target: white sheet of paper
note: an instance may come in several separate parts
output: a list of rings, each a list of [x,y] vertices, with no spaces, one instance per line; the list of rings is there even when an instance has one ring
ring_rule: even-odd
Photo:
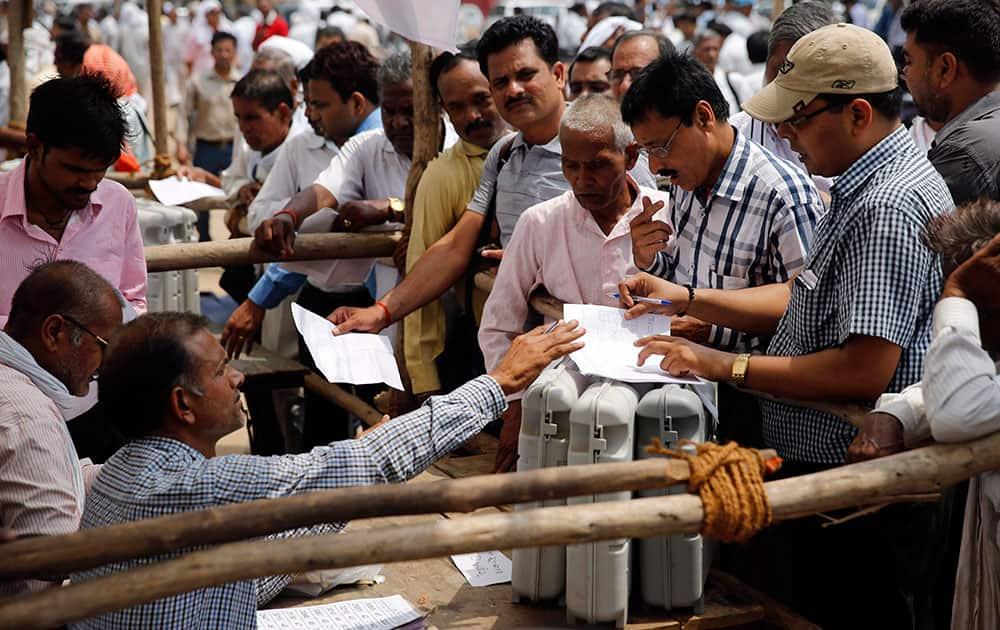
[[[361,384],[384,383],[398,390],[403,390],[402,382],[390,340],[386,336],[366,333],[349,333],[336,337],[332,335],[333,323],[293,303],[292,312],[297,329],[303,337],[321,373],[332,383],[344,383]]]
[[[204,183],[185,180],[181,181],[175,175],[167,178],[158,180],[149,180],[150,189],[158,201],[164,205],[175,206],[206,197],[227,197],[224,190]]]
[[[699,383],[704,381],[697,377],[675,377],[659,369],[661,357],[657,356],[650,357],[642,367],[637,365],[639,350],[633,343],[643,337],[660,334],[670,335],[670,317],[662,315],[649,314],[630,320],[624,320],[625,310],[606,306],[574,304],[566,304],[563,311],[565,320],[577,320],[586,333],[582,339],[585,347],[570,355],[582,373],[626,382],[685,383]]]
[[[424,616],[399,595],[394,595],[389,597],[360,599],[321,605],[292,608],[261,610],[257,612],[257,621],[259,630],[353,630],[389,630],[412,622]]]
[[[479,587],[510,582],[512,575],[512,561],[499,551],[488,551],[465,554],[452,555],[451,559],[472,587]]]

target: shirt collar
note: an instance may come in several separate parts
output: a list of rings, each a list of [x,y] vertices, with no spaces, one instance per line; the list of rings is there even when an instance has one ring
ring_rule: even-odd
[[[996,110],[1000,109],[1000,89],[993,91],[979,99],[942,127],[937,133],[934,139],[935,145],[943,141],[951,134],[970,121]]]
[[[733,127],[734,141],[732,149],[724,164],[719,176],[713,187],[709,198],[716,196],[722,197],[735,201],[741,201],[749,179],[755,175],[747,170],[752,150],[750,143],[737,129]]]
[[[863,186],[871,174],[909,147],[913,147],[911,138],[906,128],[901,125],[851,164],[836,180],[831,188],[831,195],[839,197],[850,197]]]
[[[372,111],[355,131],[355,135],[363,132],[381,128],[383,127],[380,108],[377,108]]]
[[[489,151],[489,149],[483,148],[473,143],[466,141],[460,137],[453,146],[455,152],[466,157],[472,158],[485,156]],[[496,142],[503,142],[504,138],[503,137]]]
[[[518,131],[511,147],[511,151],[518,149],[520,147],[524,147],[525,151],[527,151],[538,148],[549,152],[561,156],[561,145],[558,133],[548,142],[543,145],[533,145],[529,146],[524,139],[523,132]]]

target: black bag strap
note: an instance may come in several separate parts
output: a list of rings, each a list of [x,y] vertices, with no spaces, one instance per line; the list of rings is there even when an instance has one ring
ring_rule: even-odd
[[[500,147],[495,183],[482,227],[478,236],[473,256],[477,257],[483,247],[497,241],[499,230],[496,215],[497,188],[499,184],[499,175],[509,160],[517,135],[503,142],[505,143]],[[472,317],[472,297],[474,289],[474,277],[477,272],[475,263],[480,261],[475,257],[470,263],[466,280],[465,305],[465,312]]]

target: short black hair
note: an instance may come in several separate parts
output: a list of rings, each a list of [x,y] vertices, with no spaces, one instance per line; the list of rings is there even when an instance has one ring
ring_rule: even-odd
[[[599,20],[609,17],[625,17],[634,21],[638,20],[637,16],[634,10],[623,2],[617,1],[607,1],[599,4],[594,10],[591,15]]]
[[[697,20],[696,16],[689,12],[683,12],[673,17],[673,23],[675,26],[680,22],[686,22],[696,24]]]
[[[446,51],[438,55],[432,62],[430,66],[429,73],[431,87],[434,97],[440,100],[441,96],[438,86],[438,82],[441,76],[454,68],[464,61],[471,61],[477,64],[477,59],[472,55],[466,52],[461,51],[457,54]]]
[[[85,74],[74,78],[55,78],[40,85],[31,94],[25,133],[36,135],[44,147],[66,148],[71,147],[81,149],[85,154],[110,164],[118,158],[129,131],[124,111],[117,99],[115,89],[104,75]]]
[[[762,63],[766,63],[768,55],[768,45],[770,32],[766,30],[761,30],[750,35],[747,39],[746,47],[750,62],[754,64]]]
[[[900,117],[903,98],[903,86],[898,86],[892,90],[883,93],[865,94],[820,94],[816,97],[821,99],[834,106],[844,106],[856,99],[867,100],[874,110],[888,120],[894,120]]]
[[[917,42],[933,48],[939,53],[950,52],[968,67],[971,75],[978,81],[985,83],[995,83],[1000,80],[1000,0],[918,0],[904,9],[900,18],[901,27],[908,33],[914,33]]]
[[[211,46],[214,47],[218,43],[222,41],[230,41],[233,43],[234,47],[237,46],[237,41],[236,37],[232,34],[228,32],[222,31],[218,31],[213,34],[211,41]]]
[[[648,37],[654,40],[657,44],[659,56],[661,57],[674,50],[673,44],[661,32],[650,30],[639,30],[635,31],[629,31],[620,36],[616,41],[611,50],[612,57],[622,43],[635,38],[644,37]]]
[[[353,41],[344,41],[329,45],[317,51],[306,67],[304,72],[310,80],[328,81],[344,102],[356,91],[361,94],[370,102],[378,106],[379,102],[377,75],[379,62],[364,45]]]
[[[231,93],[231,98],[240,98],[257,102],[269,112],[275,112],[281,103],[285,103],[290,110],[294,109],[294,103],[292,95],[281,75],[275,71],[258,69],[249,72],[237,82]]]
[[[489,27],[482,35],[477,45],[476,53],[482,73],[489,78],[488,69],[488,57],[522,41],[531,38],[539,55],[550,68],[559,60],[558,39],[552,27],[547,23],[537,18],[526,15],[517,15],[500,19]]]
[[[712,20],[707,25],[707,30],[713,31],[719,35],[724,39],[733,33],[733,29],[726,24],[717,20]]]
[[[710,105],[716,118],[723,121],[727,120],[729,113],[729,105],[712,76],[702,64],[688,54],[672,52],[651,63],[639,73],[622,100],[622,115],[625,122],[631,125],[644,119],[651,110],[666,118],[679,117],[685,126],[693,125],[693,115],[697,102],[705,101]]]
[[[573,60],[570,65],[567,73],[567,77],[572,76],[573,69],[578,62],[590,63],[601,60],[606,60],[610,62],[612,54],[610,49],[600,46],[590,46],[579,52]]]
[[[191,313],[161,312],[141,316],[125,325],[111,340],[101,368],[99,397],[111,424],[129,439],[137,439],[152,433],[161,427],[168,412],[170,391],[178,385],[191,389],[197,385],[194,381],[197,366],[185,342],[210,324],[205,317]]]
[[[41,264],[34,268],[15,289],[11,302],[9,316],[5,328],[15,340],[22,342],[34,335],[46,318],[54,314],[67,315],[86,326],[99,326],[98,316],[102,315],[102,308],[110,296],[116,296],[114,288],[99,274],[81,262],[70,260],[60,260]]]
[[[324,26],[324,27],[317,29],[316,35],[314,41],[314,48],[316,42],[323,38],[329,38],[340,37],[342,42],[347,39],[345,34],[341,28],[334,26]]]
[[[55,41],[55,55],[56,61],[64,61],[76,64],[82,64],[85,54],[91,43],[88,37],[84,35],[81,31],[73,31],[63,32],[56,36]]]
[[[57,27],[61,30],[66,31],[75,31],[79,30],[79,24],[75,17],[68,15],[61,15],[56,17],[53,22],[53,28]]]

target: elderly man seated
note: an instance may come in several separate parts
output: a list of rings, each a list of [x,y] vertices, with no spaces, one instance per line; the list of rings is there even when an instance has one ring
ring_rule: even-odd
[[[122,324],[122,308],[114,288],[96,272],[76,261],[56,261],[39,266],[18,286],[13,296],[9,317],[0,336],[0,531],[10,529],[22,536],[65,534],[77,530],[83,510],[85,491],[100,468],[78,459],[64,417],[76,397],[85,395],[100,364],[106,340]],[[54,583],[40,580],[23,580],[0,583],[0,596],[40,590]]]
[[[517,223],[500,265],[495,284],[485,305],[479,336],[487,370],[496,366],[514,338],[525,330],[530,314],[528,299],[533,289],[542,286],[557,299],[570,303],[617,305],[619,301],[614,297],[619,279],[638,272],[633,262],[630,221],[644,212],[666,222],[668,194],[640,186],[627,174],[637,161],[639,150],[628,127],[622,120],[617,102],[608,95],[592,94],[579,97],[563,115],[559,135],[562,152],[562,172],[573,189],[527,209]],[[517,423],[505,422],[504,431],[516,431]]]
[[[206,328],[206,319],[192,314],[160,313],[134,319],[110,343],[101,376],[101,393],[113,421],[131,440],[104,465],[87,500],[82,527],[89,528],[238,502],[354,485],[397,482],[412,478],[500,416],[505,407],[504,397],[529,385],[550,361],[581,348],[575,322],[564,323],[549,334],[538,328],[514,342],[506,357],[487,375],[476,378],[447,396],[433,397],[419,409],[381,425],[360,439],[332,443],[303,454],[272,457],[245,455],[215,457],[216,440],[244,425],[239,389],[244,376],[228,364],[225,350]],[[274,576],[203,589],[78,622],[76,628],[254,628],[257,604],[268,602],[293,576]],[[146,558],[109,565],[73,575],[74,581],[91,579],[149,563]],[[278,536],[306,535],[341,530],[343,522],[290,531]]]

